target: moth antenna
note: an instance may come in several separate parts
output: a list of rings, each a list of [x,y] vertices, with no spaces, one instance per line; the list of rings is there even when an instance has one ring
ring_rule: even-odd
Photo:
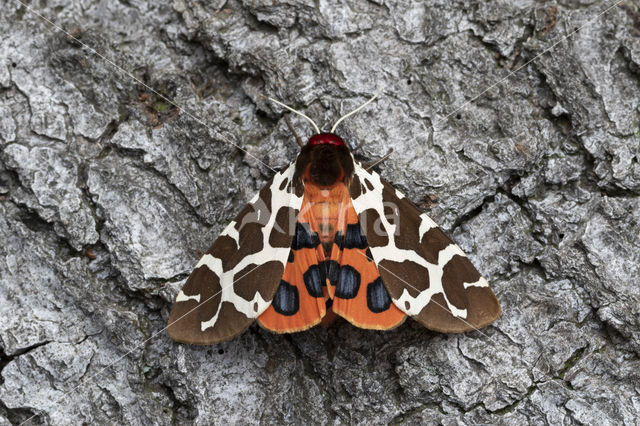
[[[268,99],[277,104],[301,116],[308,120],[313,126],[317,134],[321,133],[318,127],[314,121],[309,117],[303,113],[292,108],[270,97],[268,97]]]
[[[382,90],[383,89],[379,89],[374,96],[367,101],[363,104],[354,110],[350,112],[338,119],[338,120],[333,126],[331,129],[330,133],[333,133],[336,128],[340,122],[344,120],[346,118],[356,113],[363,108],[376,99],[380,94]]]

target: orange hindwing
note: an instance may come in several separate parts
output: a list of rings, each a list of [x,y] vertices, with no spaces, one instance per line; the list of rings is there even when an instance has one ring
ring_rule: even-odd
[[[307,182],[290,254],[281,282],[271,305],[258,319],[261,325],[269,330],[282,333],[305,330],[320,322],[327,313],[333,311],[359,327],[371,329],[390,329],[402,323],[407,316],[393,305],[375,264],[368,253],[366,238],[361,230],[346,187],[341,181],[329,187],[323,187]]]
[[[351,204],[351,199],[347,198],[345,227],[336,236],[332,254],[339,264],[339,273],[335,282],[335,288],[332,309],[335,313],[343,317],[353,324],[361,328],[384,330],[393,328],[403,323],[406,317],[405,313],[399,310],[392,302],[370,253],[366,238],[360,226],[356,212]]]

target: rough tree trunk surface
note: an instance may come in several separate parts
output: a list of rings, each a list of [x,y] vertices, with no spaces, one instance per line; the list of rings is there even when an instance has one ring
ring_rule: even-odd
[[[103,59],[38,17],[16,0],[2,0],[0,57],[0,424],[19,423],[33,416],[31,424],[424,423],[636,424],[640,406],[640,99],[640,8],[634,0],[614,1],[410,1],[176,0],[172,2],[66,0],[31,1],[29,6],[99,52]],[[265,93],[301,109],[326,126],[380,89],[382,97],[339,127],[339,133],[353,145],[363,143],[363,159],[377,159],[392,147],[395,153],[377,169],[447,230],[489,280],[501,302],[504,316],[485,330],[458,335],[442,335],[425,330],[412,320],[390,332],[362,331],[344,322],[289,336],[273,335],[255,325],[230,343],[206,347],[175,344],[163,330],[173,298],[197,261],[224,226],[271,176],[295,157],[298,148],[283,119],[283,110],[264,100]],[[310,125],[296,116],[292,123],[305,138],[311,135]],[[138,82],[114,67],[109,60],[136,75]],[[144,85],[175,101],[178,109]]]

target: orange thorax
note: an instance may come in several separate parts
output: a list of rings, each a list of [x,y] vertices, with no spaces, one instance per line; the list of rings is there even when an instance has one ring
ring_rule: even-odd
[[[320,186],[308,180],[305,184],[305,202],[303,202],[303,207],[305,211],[301,211],[301,217],[305,218],[310,225],[312,230],[316,232],[324,249],[324,258],[330,257],[331,249],[332,244],[338,231],[342,231],[345,226],[347,211],[350,206],[350,200],[346,186],[343,181],[338,181],[330,186]]]

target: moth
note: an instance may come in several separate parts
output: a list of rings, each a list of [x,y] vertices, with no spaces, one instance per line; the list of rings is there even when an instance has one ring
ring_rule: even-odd
[[[375,172],[356,161],[344,141],[333,132],[341,121],[375,99],[376,95],[363,105],[338,120],[329,133],[322,133],[309,117],[273,99],[277,103],[310,121],[316,131],[290,165],[277,173],[224,230],[199,261],[176,298],[168,319],[168,334],[175,341],[191,344],[213,344],[229,340],[240,334],[255,321],[268,330],[278,333],[290,333],[305,330],[338,315],[356,326],[367,329],[388,330],[401,324],[410,316],[428,329],[446,333],[457,333],[476,329],[488,325],[500,316],[501,310],[496,296],[463,252],[426,214]]]

